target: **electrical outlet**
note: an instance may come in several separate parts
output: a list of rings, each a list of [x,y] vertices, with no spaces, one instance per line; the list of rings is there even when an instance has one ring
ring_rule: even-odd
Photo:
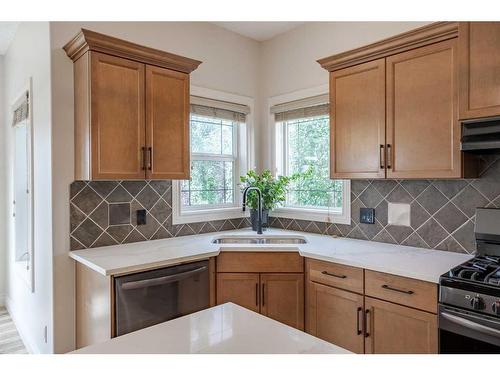
[[[48,328],[46,325],[44,328],[44,339],[45,343],[48,343]]]
[[[360,208],[360,223],[370,224],[374,224],[375,222],[375,209],[371,208]]]
[[[142,209],[136,211],[137,221],[137,225],[146,225],[147,222],[146,217],[146,210]]]

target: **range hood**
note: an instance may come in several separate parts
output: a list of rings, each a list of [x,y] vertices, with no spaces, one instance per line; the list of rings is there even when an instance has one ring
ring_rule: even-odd
[[[493,153],[500,153],[500,117],[494,117],[492,118],[478,119],[463,121],[462,124],[461,150],[465,152],[469,152],[482,154]]]

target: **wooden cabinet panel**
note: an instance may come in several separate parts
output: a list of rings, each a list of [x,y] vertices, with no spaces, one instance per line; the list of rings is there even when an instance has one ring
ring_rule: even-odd
[[[228,302],[232,302],[248,309],[258,312],[260,311],[259,297],[260,287],[259,274],[253,273],[217,273],[217,304],[222,304]]]
[[[460,119],[467,119],[494,116],[500,115],[500,22],[460,22],[459,27],[460,90]]]
[[[457,98],[458,98],[457,40],[456,38],[387,57],[387,178],[457,178],[461,176],[460,127],[458,120]]]
[[[367,312],[367,332],[368,336],[365,339],[365,352],[376,354],[430,354],[437,353],[438,337],[437,315],[432,314],[367,297],[365,297],[365,308]]]
[[[363,292],[363,269],[359,268],[342,265],[329,262],[317,261],[319,260],[306,259],[306,270],[311,281],[332,286],[362,294]]]
[[[144,81],[145,65],[140,63],[100,53],[91,52],[91,80],[90,84],[91,98],[91,141],[90,156],[91,160],[90,179],[144,179],[145,174],[142,161],[142,148],[145,142]]]
[[[304,327],[304,274],[261,274],[261,313],[266,316],[303,331]]]
[[[409,278],[367,270],[365,272],[365,295],[374,297],[404,305],[428,311],[433,313],[437,313],[438,293],[438,289],[437,284]]]
[[[189,124],[189,74],[178,72],[163,68],[151,66],[146,66],[146,142],[148,154],[148,163],[146,179],[189,179],[190,171]]]
[[[331,178],[385,178],[385,171],[383,164],[383,148],[385,144],[385,58],[330,73],[330,106],[331,114],[330,136]]]
[[[303,258],[296,252],[228,252],[224,251],[219,254],[217,258],[217,272],[261,272],[276,273],[280,272],[303,273],[304,267]]]
[[[322,285],[311,282],[308,282],[307,287],[306,331],[315,336],[356,353],[364,353],[364,338],[362,330],[363,308],[363,296],[353,293]]]

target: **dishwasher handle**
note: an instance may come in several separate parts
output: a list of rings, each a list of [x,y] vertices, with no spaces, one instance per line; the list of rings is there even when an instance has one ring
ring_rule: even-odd
[[[126,282],[121,285],[121,290],[131,290],[144,288],[176,282],[185,279],[202,272],[207,270],[207,266],[203,266],[198,268],[188,271],[176,274],[150,279],[134,281]]]

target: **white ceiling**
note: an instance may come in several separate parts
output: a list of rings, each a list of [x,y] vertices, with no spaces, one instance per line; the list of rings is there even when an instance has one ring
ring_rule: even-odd
[[[260,42],[268,40],[278,35],[286,32],[304,23],[302,22],[213,22],[214,24],[239,34],[250,38]]]
[[[10,44],[13,39],[18,26],[18,22],[0,22],[0,55],[1,55],[5,54]]]

